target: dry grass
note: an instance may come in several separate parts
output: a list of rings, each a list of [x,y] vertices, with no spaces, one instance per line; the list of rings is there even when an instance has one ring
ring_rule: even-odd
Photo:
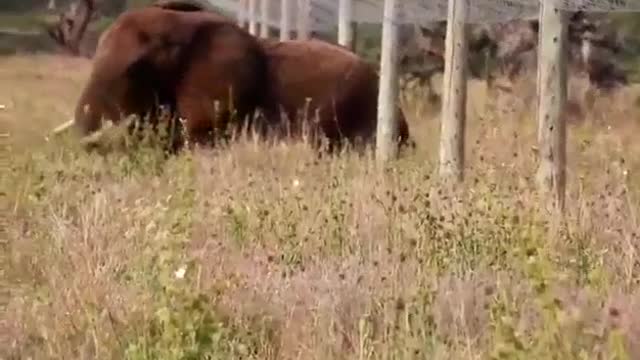
[[[626,89],[620,94],[594,100],[588,116],[570,129],[568,213],[564,222],[552,221],[540,210],[533,184],[535,131],[532,83],[516,84],[512,95],[487,92],[481,83],[471,83],[467,182],[455,193],[444,192],[433,175],[439,132],[434,110],[421,104],[422,94],[414,89],[403,98],[419,148],[384,171],[377,171],[371,159],[350,154],[320,160],[303,143],[269,146],[245,138],[225,149],[197,152],[166,159],[147,146],[128,153],[87,154],[68,141],[43,143],[45,131],[67,119],[87,71],[87,63],[51,57],[25,58],[0,59],[0,102],[8,107],[0,113],[3,129],[10,130],[9,168],[2,179],[7,221],[0,274],[7,301],[0,302],[0,358],[15,359],[184,359],[188,358],[319,359],[640,359],[640,263],[639,250],[640,161],[638,89]]]

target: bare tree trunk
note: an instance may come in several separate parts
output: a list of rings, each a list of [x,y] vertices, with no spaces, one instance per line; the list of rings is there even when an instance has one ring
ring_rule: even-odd
[[[452,178],[458,181],[463,179],[465,143],[466,118],[467,80],[468,29],[466,21],[469,7],[468,0],[449,0],[449,6],[445,52],[445,67],[443,83],[443,97],[441,127],[440,158],[440,175],[444,178]]]
[[[80,55],[80,44],[85,34],[89,24],[93,19],[96,8],[96,0],[82,0],[77,2],[71,3],[69,10],[60,15],[58,23],[46,29],[47,33],[64,49],[72,55]]]

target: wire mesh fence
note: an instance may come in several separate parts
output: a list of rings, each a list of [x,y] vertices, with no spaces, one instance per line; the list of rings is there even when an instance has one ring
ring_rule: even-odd
[[[542,0],[473,0],[469,2],[466,21],[470,23],[488,23],[507,22],[512,20],[537,18]],[[403,0],[398,3],[398,17],[394,20],[401,24],[424,24],[436,21],[446,20],[448,0]],[[570,11],[605,12],[640,12],[640,0],[562,0],[559,6],[564,9]],[[335,28],[338,22],[339,0],[309,0],[311,4],[311,20],[310,28],[314,31],[324,31]],[[359,23],[367,23],[378,24],[383,22],[383,0],[353,0],[352,21]],[[269,4],[268,11],[269,25],[276,28],[280,26],[282,8],[280,0],[267,0]],[[241,0],[201,0],[210,4],[228,11],[242,14],[245,10],[240,4]],[[295,23],[297,1],[290,1],[291,8],[289,12],[291,23]]]

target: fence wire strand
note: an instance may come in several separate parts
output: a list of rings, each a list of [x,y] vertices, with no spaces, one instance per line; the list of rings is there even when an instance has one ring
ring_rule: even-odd
[[[522,19],[536,19],[539,13],[541,0],[468,0],[470,4],[467,19],[468,23],[496,23]],[[448,0],[404,0],[399,2],[398,18],[393,21],[398,25],[407,24],[425,24],[446,20]],[[640,11],[640,0],[561,0],[560,7],[568,11],[603,12],[635,12]],[[338,0],[309,0],[311,4],[311,22],[310,26],[313,31],[323,31],[334,29],[338,22]],[[363,23],[381,24],[383,20],[383,10],[384,0],[354,0],[353,21]],[[207,3],[234,13],[243,12],[239,0],[201,0]],[[280,0],[269,0],[269,24],[277,29],[280,25],[281,9]],[[297,16],[296,2],[292,0],[290,14],[292,24]]]

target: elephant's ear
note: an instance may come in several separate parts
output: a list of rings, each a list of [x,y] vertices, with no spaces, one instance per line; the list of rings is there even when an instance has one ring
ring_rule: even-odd
[[[101,38],[93,60],[93,72],[100,77],[115,78],[125,75],[128,69],[137,62],[149,54],[151,47],[151,40],[145,33],[136,28],[130,27],[126,27],[121,23],[117,23],[112,26]]]

